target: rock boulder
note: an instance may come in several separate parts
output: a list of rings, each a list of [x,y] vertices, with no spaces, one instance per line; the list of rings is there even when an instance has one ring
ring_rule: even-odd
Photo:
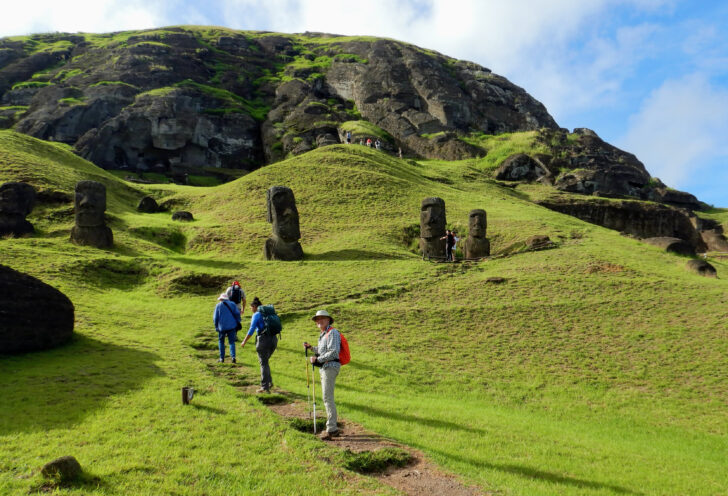
[[[694,259],[687,262],[686,267],[689,270],[699,275],[706,277],[717,277],[717,272],[715,268],[705,260]]]
[[[654,237],[641,240],[646,243],[660,248],[667,252],[685,256],[695,256],[695,249],[686,241],[680,238],[668,237]]]
[[[31,212],[35,204],[36,196],[35,189],[28,184],[17,182],[9,182],[0,186],[0,236],[11,235],[21,235],[31,233],[34,231],[33,225],[24,218]]]
[[[70,300],[59,291],[35,278],[0,264],[0,354],[18,353],[48,349],[63,345],[71,339],[74,326],[74,307]],[[38,304],[44,311],[38,312]]]

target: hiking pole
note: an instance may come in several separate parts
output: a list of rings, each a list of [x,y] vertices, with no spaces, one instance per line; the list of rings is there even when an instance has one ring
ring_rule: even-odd
[[[316,401],[315,386],[316,382],[315,375],[315,368],[314,364],[310,364],[312,365],[312,372],[313,394],[313,426],[314,436],[317,432],[316,419]]]
[[[310,374],[308,370],[308,366],[309,362],[308,357],[308,348],[305,349],[306,359],[306,365],[305,363],[307,382],[307,396],[308,412],[310,417],[311,415],[311,410],[312,404],[311,400],[310,381]]]

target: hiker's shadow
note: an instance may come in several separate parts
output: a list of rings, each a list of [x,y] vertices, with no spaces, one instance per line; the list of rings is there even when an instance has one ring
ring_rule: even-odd
[[[104,342],[77,334],[70,344],[57,349],[11,356],[0,356],[0,433],[17,432],[30,432],[72,427],[94,411],[104,406],[109,397],[137,389],[149,378],[165,375],[154,363],[159,358],[156,354]]]
[[[553,484],[557,484],[592,490],[607,490],[612,493],[631,495],[640,495],[644,493],[613,484],[606,483],[573,477],[543,470],[523,465],[496,463],[489,462],[430,448],[415,443],[413,446],[424,451],[428,451],[433,452],[444,458],[460,462],[475,467],[480,470],[492,470],[504,472],[530,479],[535,479],[545,481]]]

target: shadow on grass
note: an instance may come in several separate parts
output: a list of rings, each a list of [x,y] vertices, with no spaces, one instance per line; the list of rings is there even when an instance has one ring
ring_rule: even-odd
[[[339,261],[384,260],[399,260],[406,259],[411,257],[399,254],[393,252],[389,253],[376,252],[363,250],[349,249],[334,251],[329,251],[317,254],[306,254],[303,260],[320,261]]]
[[[70,427],[80,422],[95,410],[101,408],[109,397],[139,388],[147,379],[165,374],[154,363],[159,357],[155,354],[104,342],[77,334],[73,341],[64,347],[48,351],[0,357],[0,433],[17,432],[27,432]]]
[[[471,433],[483,435],[488,434],[484,430],[444,420],[416,416],[377,408],[367,405],[363,405],[350,402],[338,402],[336,403],[350,409],[359,411],[375,417],[381,417],[392,420],[410,423],[414,423],[431,428],[461,431]]]
[[[522,465],[512,464],[491,463],[438,450],[435,450],[427,446],[419,445],[415,444],[414,447],[435,453],[442,457],[470,465],[480,470],[494,470],[512,474],[526,478],[538,480],[555,484],[559,484],[594,490],[608,490],[618,494],[635,495],[640,495],[645,494],[640,492],[631,490],[622,486],[577,478]]]
[[[231,271],[241,270],[241,275],[238,277],[242,277],[242,272],[245,267],[245,264],[239,262],[229,261],[221,261],[202,258],[196,258],[193,256],[169,256],[168,259],[179,263],[193,265],[209,269],[223,269]]]
[[[198,410],[206,411],[213,414],[224,414],[228,413],[225,410],[218,408],[206,405],[204,405],[196,403],[191,403],[192,407]]]

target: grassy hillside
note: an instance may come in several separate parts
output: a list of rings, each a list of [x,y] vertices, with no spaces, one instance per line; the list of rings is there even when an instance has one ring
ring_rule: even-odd
[[[249,396],[239,392],[231,364],[207,365],[216,353],[210,319],[216,296],[232,278],[240,278],[248,295],[275,304],[284,319],[284,338],[272,360],[275,386],[306,396],[301,341],[315,339],[312,310],[328,308],[351,344],[353,360],[341,373],[336,392],[341,416],[417,448],[466,481],[498,494],[722,494],[728,486],[727,346],[728,263],[712,259],[721,279],[703,279],[684,270],[685,260],[602,228],[533,205],[517,190],[499,187],[488,178],[486,161],[406,162],[357,145],[327,147],[262,169],[225,185],[210,188],[128,185],[57,146],[8,132],[0,132],[0,181],[25,179],[43,190],[71,192],[76,179],[101,179],[108,187],[110,221],[117,245],[110,251],[74,247],[67,240],[73,220],[71,204],[46,205],[30,214],[38,232],[33,237],[0,240],[1,263],[32,274],[64,291],[76,305],[77,340],[63,349],[0,359],[3,401],[0,405],[0,493],[25,494],[40,484],[36,468],[53,457],[73,453],[89,472],[84,486],[60,490],[69,494],[300,494],[302,486],[326,493],[389,493],[391,489],[344,469],[340,452],[292,429]],[[557,249],[493,259],[479,264],[436,264],[424,261],[410,249],[412,227],[418,225],[420,199],[438,195],[446,201],[448,224],[466,232],[469,209],[486,208],[494,253],[504,251],[533,234],[548,234],[558,245]],[[290,263],[263,261],[262,246],[271,229],[265,221],[265,189],[279,183],[295,190],[306,260]],[[146,193],[176,208],[190,209],[196,220],[188,224],[173,223],[169,213],[139,215],[133,208]],[[239,353],[238,371],[252,384],[257,378],[257,357],[248,347]],[[201,392],[190,408],[179,405],[179,387],[192,384]],[[507,279],[502,285],[487,282],[492,275]],[[725,220],[725,210],[710,214]]]

